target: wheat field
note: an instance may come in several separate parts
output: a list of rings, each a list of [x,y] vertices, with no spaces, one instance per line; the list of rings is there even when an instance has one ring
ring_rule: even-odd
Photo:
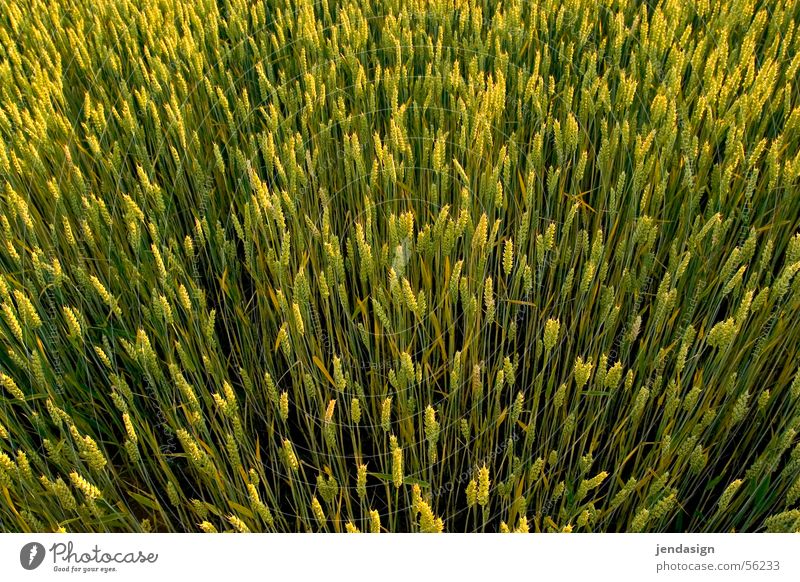
[[[0,532],[800,532],[800,4],[792,0],[652,0],[343,0],[104,0],[0,0]]]

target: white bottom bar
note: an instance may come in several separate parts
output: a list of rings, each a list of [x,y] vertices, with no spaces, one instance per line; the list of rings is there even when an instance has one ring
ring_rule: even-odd
[[[156,579],[229,580],[235,575],[240,580],[308,580],[352,582],[365,576],[381,582],[442,580],[535,580],[551,577],[558,580],[661,580],[800,580],[800,536],[789,534],[535,534],[524,535],[472,534],[424,535],[396,534],[364,535],[284,534],[0,534],[0,580],[61,580],[96,579],[134,582],[152,577]]]

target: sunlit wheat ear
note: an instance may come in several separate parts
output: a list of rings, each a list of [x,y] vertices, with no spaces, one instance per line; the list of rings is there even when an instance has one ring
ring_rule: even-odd
[[[357,480],[356,490],[357,494],[360,499],[364,499],[366,496],[367,469],[366,465],[360,464],[357,468]]]
[[[70,3],[67,20],[12,5],[0,22],[5,57],[0,115],[0,335],[0,525],[19,531],[444,531],[532,531],[797,531],[800,527],[800,372],[795,361],[800,299],[800,206],[794,196],[800,176],[796,2],[715,10],[708,1],[652,9],[629,1],[610,11],[580,0],[560,12],[551,6],[471,6],[466,18],[442,29],[402,6],[352,3],[335,10],[257,3],[248,12],[177,0],[166,8],[149,1],[97,14],[91,3]],[[200,34],[185,35],[186,22],[202,23]],[[130,21],[144,34],[120,34]]]
[[[422,503],[422,490],[419,485],[419,483],[414,483],[411,487],[411,513],[413,517],[416,517],[419,512],[419,504]]]
[[[81,340],[82,335],[82,328],[79,321],[79,317],[77,312],[68,306],[64,306],[63,308],[64,317],[69,331],[68,334],[71,339]]]
[[[326,522],[325,514],[321,504],[316,497],[313,497],[311,502],[312,512],[317,522],[320,527],[324,527]]]
[[[442,519],[435,516],[430,506],[425,501],[421,501],[418,508],[419,514],[419,527],[421,533],[442,533],[444,529],[444,524]]]
[[[359,425],[361,418],[361,407],[360,402],[358,398],[352,398],[351,401],[350,413],[351,417],[351,422],[355,425]]]
[[[726,511],[736,493],[742,484],[742,479],[737,479],[730,483],[723,492],[718,501],[718,511],[722,512]]]
[[[390,447],[392,458],[392,471],[391,471],[393,483],[396,488],[402,487],[404,481],[403,450],[398,445],[397,439],[394,435],[390,435]]]
[[[532,484],[537,482],[542,473],[545,463],[543,458],[539,457],[533,463],[528,471],[528,481]]]
[[[17,399],[21,401],[25,401],[25,395],[19,388],[14,380],[10,377],[4,373],[0,373],[0,383],[7,392],[12,396]]]
[[[381,409],[381,425],[384,432],[389,432],[391,428],[391,417],[392,397],[387,397],[383,401]]]
[[[516,425],[524,409],[525,403],[525,397],[523,392],[519,391],[514,401],[510,417],[510,421],[512,425]]]
[[[265,372],[264,377],[264,382],[267,395],[270,400],[274,406],[279,407],[279,396],[277,388],[269,372]]]
[[[794,504],[800,496],[800,477],[798,477],[790,487],[787,492],[786,497],[786,501],[790,504]]]
[[[24,340],[22,327],[16,316],[14,309],[8,300],[2,304],[2,313],[3,317],[17,341],[24,344]]]
[[[227,519],[236,532],[241,533],[250,533],[250,530],[243,520],[241,520],[238,516],[232,515],[228,515]]]
[[[288,420],[289,412],[289,404],[288,393],[284,391],[285,392],[281,392],[279,399],[279,413],[281,418],[284,422]]]
[[[247,488],[251,507],[256,514],[270,527],[274,527],[274,518],[271,511],[261,499],[257,489],[257,484],[253,483],[248,483]]]
[[[459,423],[460,427],[460,432],[462,437],[465,442],[469,442],[471,434],[469,423],[466,419],[461,419]]]
[[[473,397],[474,401],[480,401],[483,395],[483,385],[481,373],[481,365],[476,363],[473,367],[472,373],[471,384]]]
[[[503,256],[503,266],[504,272],[507,277],[510,275],[513,268],[514,260],[514,248],[513,241],[509,239],[505,241]]]
[[[425,436],[428,443],[428,453],[432,462],[435,462],[437,458],[437,450],[436,448],[440,433],[440,427],[438,422],[436,419],[436,411],[429,405],[425,409],[424,426]]]
[[[651,511],[651,519],[656,522],[661,520],[671,513],[677,502],[677,495],[676,490],[673,489],[669,494],[664,497],[657,503],[653,507]]]
[[[122,315],[122,310],[118,305],[116,300],[96,276],[92,275],[90,278],[91,283],[101,300],[119,317]]]
[[[11,477],[12,474],[16,473],[16,467],[12,459],[4,452],[0,452],[0,480],[6,488],[13,488],[13,481]]]
[[[561,408],[565,401],[567,388],[566,384],[561,384],[554,394],[553,401],[553,405],[557,408]]]
[[[330,400],[326,409],[323,421],[323,431],[325,439],[329,447],[335,448],[336,444],[336,433],[334,419],[336,400]]]
[[[373,509],[374,510],[370,510],[370,533],[381,533],[381,524],[380,515],[378,511]]]
[[[529,533],[529,527],[527,518],[525,516],[521,516],[518,523],[517,527],[514,529],[514,533]]]
[[[33,304],[27,296],[19,290],[15,290],[13,294],[17,304],[17,308],[22,318],[23,324],[26,328],[30,328],[34,330],[41,328],[43,324]]]
[[[479,471],[478,476],[478,480],[476,494],[476,501],[479,506],[484,507],[488,504],[489,500],[490,476],[488,468],[484,465]]]
[[[603,471],[594,477],[590,479],[582,481],[575,495],[576,500],[580,501],[592,490],[597,488],[608,476],[607,472]]]
[[[767,533],[796,533],[800,527],[800,510],[795,509],[782,512],[771,516],[764,520],[764,527]]]
[[[576,385],[579,389],[586,385],[592,372],[593,364],[590,362],[585,362],[581,357],[577,357],[574,364],[574,370],[573,372]]]
[[[612,390],[618,387],[623,375],[623,368],[622,363],[618,361],[610,368],[606,372],[604,378],[604,387]]]
[[[69,430],[81,456],[93,471],[97,472],[103,469],[108,464],[104,454],[100,450],[95,440],[88,435],[82,436],[74,425],[70,425]]]
[[[487,276],[484,286],[484,303],[486,315],[486,323],[488,324],[494,322],[495,312],[495,304],[493,286],[492,278]]]
[[[82,492],[85,497],[90,500],[99,499],[102,493],[96,486],[92,484],[77,472],[70,473],[70,478],[73,484],[78,490]]]
[[[470,509],[475,506],[477,502],[477,482],[473,479],[471,479],[468,484],[466,488],[466,498],[467,505]]]
[[[650,519],[650,513],[648,509],[642,509],[636,513],[631,523],[630,528],[630,532],[636,533],[645,531]]]
[[[555,502],[560,499],[564,493],[566,486],[564,481],[559,481],[556,485],[553,490],[552,496]]]
[[[295,454],[294,448],[292,444],[288,439],[284,439],[282,443],[282,448],[285,462],[288,468],[292,471],[296,472],[299,468],[299,463],[297,458]]]
[[[545,325],[544,336],[543,341],[546,352],[550,352],[557,343],[560,326],[560,322],[556,319],[548,319]]]
[[[293,303],[293,315],[296,328],[301,337],[304,333],[304,325],[302,316],[299,305],[297,303]]]

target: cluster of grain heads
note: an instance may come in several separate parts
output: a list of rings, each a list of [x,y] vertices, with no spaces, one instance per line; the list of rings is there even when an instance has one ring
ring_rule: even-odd
[[[370,533],[381,533],[381,524],[380,515],[377,510],[370,510]]]
[[[430,506],[424,501],[419,501],[419,531],[422,533],[442,533],[444,529],[444,524],[441,518],[435,516]]]
[[[272,0],[261,3],[114,0],[103,4],[8,0],[0,38],[0,524],[12,531],[444,531],[704,531],[796,531],[800,496],[800,373],[795,346],[800,343],[800,204],[800,107],[796,89],[800,47],[796,4],[649,5],[516,0],[440,6],[353,2],[343,7]]]

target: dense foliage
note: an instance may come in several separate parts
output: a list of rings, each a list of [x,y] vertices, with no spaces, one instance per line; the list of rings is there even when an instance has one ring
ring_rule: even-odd
[[[800,180],[800,34],[795,0],[678,1],[590,0],[431,1],[139,0],[1,0],[0,44],[0,531],[794,531],[800,528]]]

